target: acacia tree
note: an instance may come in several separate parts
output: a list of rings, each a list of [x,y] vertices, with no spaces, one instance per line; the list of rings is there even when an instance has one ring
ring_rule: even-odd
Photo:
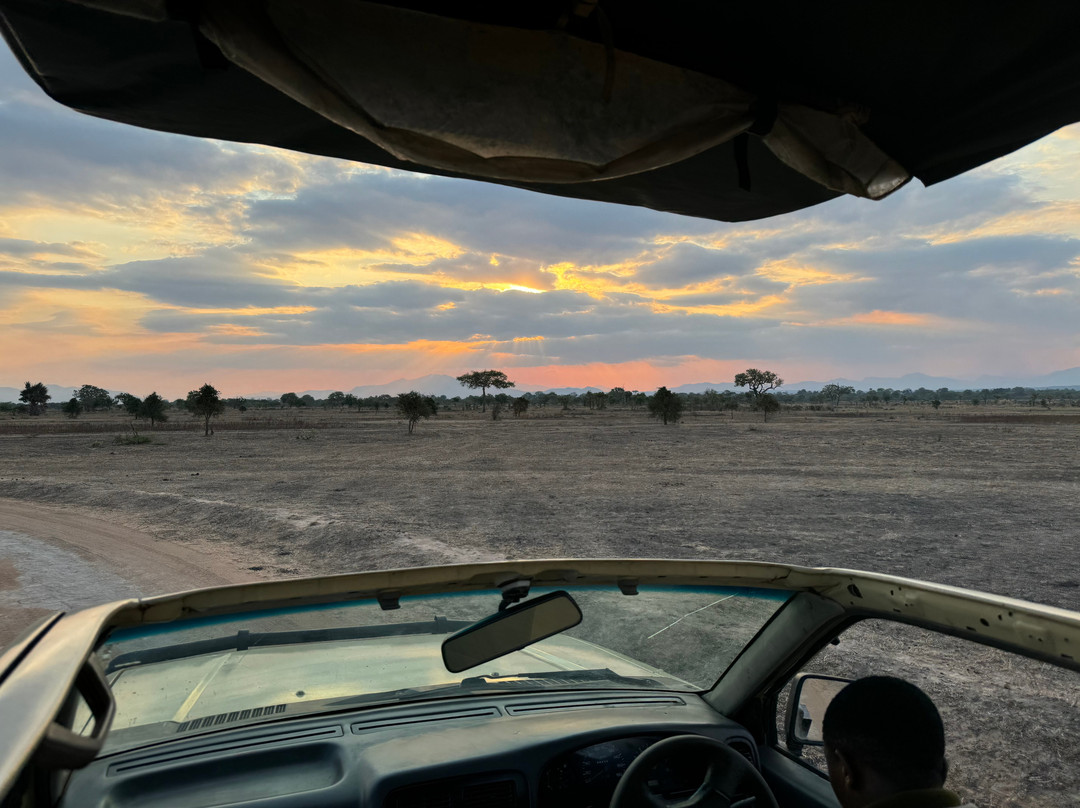
[[[19,399],[28,405],[30,416],[40,415],[45,410],[47,402],[51,397],[46,386],[40,382],[33,385],[27,380],[24,389],[20,392]]]
[[[648,401],[648,409],[651,417],[660,418],[665,426],[670,423],[677,423],[681,419],[682,403],[681,397],[662,386]]]
[[[160,396],[156,392],[152,392],[142,401],[139,411],[140,416],[149,419],[152,429],[157,422],[164,422],[169,419],[165,411],[168,403]]]
[[[736,387],[748,387],[751,397],[755,397],[761,394],[782,386],[783,380],[773,372],[751,368],[736,375],[734,381]]]
[[[838,406],[840,398],[845,395],[852,395],[855,391],[853,387],[831,383],[822,387],[821,392],[822,397],[833,402],[834,406]]]
[[[514,387],[515,383],[509,380],[504,372],[493,370],[484,370],[467,373],[455,378],[460,383],[469,389],[482,389],[482,412],[486,412],[486,392],[487,388],[504,389]]]
[[[207,383],[198,389],[189,392],[185,404],[188,410],[192,412],[195,417],[202,417],[204,421],[204,436],[210,436],[210,420],[224,410],[224,404],[221,400],[218,391],[211,385]]]
[[[736,387],[749,387],[747,395],[750,399],[751,410],[762,411],[766,422],[769,412],[779,411],[780,407],[778,400],[767,392],[781,386],[784,381],[773,372],[751,368],[742,373],[736,374],[734,381]]]
[[[425,419],[436,414],[437,408],[433,398],[424,396],[415,390],[407,393],[398,394],[396,402],[397,410],[408,423],[408,434],[412,434],[416,425],[421,418]]]

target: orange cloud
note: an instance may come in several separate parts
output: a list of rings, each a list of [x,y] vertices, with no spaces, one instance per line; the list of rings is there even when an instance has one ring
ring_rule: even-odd
[[[821,327],[846,326],[920,327],[929,327],[942,328],[952,326],[952,321],[934,315],[878,310],[874,310],[846,317],[805,323],[789,323],[793,325]]]
[[[219,336],[265,336],[267,332],[257,328],[235,324],[219,324],[208,327],[208,331],[212,334]]]
[[[807,265],[798,263],[792,260],[779,260],[765,263],[756,270],[757,275],[792,286],[802,286],[864,281],[868,279],[849,273],[837,273]]]
[[[689,314],[704,314],[729,317],[751,317],[764,314],[768,309],[780,306],[789,301],[782,295],[765,295],[757,298],[727,304],[679,306],[661,302],[652,303],[651,309],[658,313],[672,313],[679,312]]]

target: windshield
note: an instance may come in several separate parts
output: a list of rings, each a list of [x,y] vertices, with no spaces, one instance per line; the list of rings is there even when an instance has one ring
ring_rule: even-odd
[[[109,748],[126,747],[176,734],[219,728],[270,717],[492,692],[595,688],[659,689],[688,692],[708,689],[789,596],[788,592],[758,589],[703,587],[642,587],[636,596],[625,595],[615,588],[581,587],[567,589],[583,612],[582,622],[569,630],[460,673],[448,673],[441,656],[441,643],[455,632],[497,612],[500,592],[402,597],[398,609],[386,610],[370,600],[205,618],[113,631],[99,651],[117,702],[117,713],[110,736]],[[530,594],[530,600],[554,590],[536,588]]]

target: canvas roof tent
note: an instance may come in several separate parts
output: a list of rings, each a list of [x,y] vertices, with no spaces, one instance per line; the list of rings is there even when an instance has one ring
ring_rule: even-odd
[[[0,29],[29,74],[57,101],[88,114],[169,132],[263,144],[398,168],[480,179],[566,196],[630,204],[730,222],[761,218],[813,205],[845,192],[880,198],[913,176],[931,185],[1011,151],[1080,118],[1080,5],[1074,2],[998,3],[994,2],[739,4],[700,0],[661,3],[636,0],[523,0],[517,3],[332,0],[0,0]]]

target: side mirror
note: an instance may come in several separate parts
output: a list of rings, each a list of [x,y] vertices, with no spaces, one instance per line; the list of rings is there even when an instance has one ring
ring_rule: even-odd
[[[798,753],[806,746],[823,746],[822,724],[825,713],[831,701],[851,680],[842,678],[812,674],[800,673],[794,679],[785,715],[786,745],[790,751]]]
[[[455,674],[521,649],[579,624],[582,619],[582,612],[571,596],[565,591],[557,591],[506,609],[465,628],[446,639],[442,645],[442,657],[447,670]]]

